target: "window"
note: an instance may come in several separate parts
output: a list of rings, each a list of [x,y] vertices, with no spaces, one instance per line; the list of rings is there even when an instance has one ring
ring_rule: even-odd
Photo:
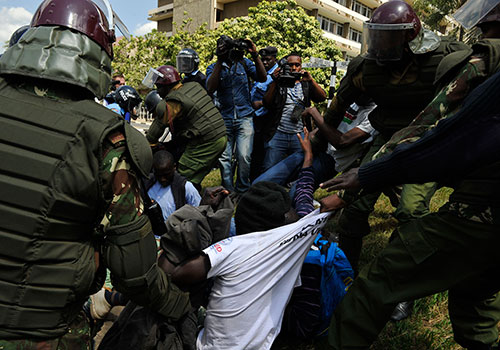
[[[343,25],[326,17],[320,16],[318,16],[318,20],[320,24],[321,29],[327,32],[341,36],[343,35]]]
[[[358,1],[356,0],[355,0],[352,2],[351,9],[354,11],[366,17],[370,18],[372,14],[372,9],[364,5]]]
[[[349,39],[353,41],[355,41],[361,43],[362,41],[362,33],[359,31],[352,29],[350,29],[349,35]]]
[[[346,0],[334,0],[334,2],[338,3],[343,6],[346,6]]]

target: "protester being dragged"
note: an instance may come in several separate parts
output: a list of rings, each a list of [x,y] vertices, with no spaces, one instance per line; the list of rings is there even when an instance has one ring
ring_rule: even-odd
[[[142,98],[134,88],[126,85],[123,85],[116,90],[112,95],[115,102],[107,105],[106,107],[111,110],[120,115],[124,118],[127,123],[131,123],[131,120],[137,119],[136,109],[142,101]]]
[[[179,73],[184,75],[182,82],[184,84],[188,82],[196,82],[200,84],[206,90],[206,77],[199,69],[199,63],[200,61],[198,53],[194,50],[190,48],[184,48],[177,54],[176,59],[176,63],[177,69]]]
[[[226,148],[220,159],[222,186],[228,190],[237,194],[241,194],[247,191],[250,186],[250,171],[254,132],[253,125],[254,110],[250,99],[251,79],[258,82],[266,82],[266,71],[253,42],[248,39],[239,39],[235,40],[223,34],[217,41],[217,47],[216,51],[217,61],[207,68],[207,89],[210,94],[216,92],[220,110],[226,127],[228,140]],[[236,183],[233,182],[235,168],[237,173]],[[254,62],[245,57],[246,54],[250,54]],[[233,165],[233,157],[237,162]]]
[[[218,159],[224,150],[227,142],[226,131],[222,117],[205,90],[196,82],[181,83],[180,75],[174,67],[167,65],[149,71],[143,82],[145,86],[153,87],[156,83],[158,96],[162,99],[154,98],[147,98],[146,104],[149,100],[153,104],[147,108],[153,112],[154,120],[146,136],[151,145],[156,145],[167,127],[172,135],[172,143],[183,146],[184,150],[179,157],[177,171],[200,190],[203,178],[216,166]]]
[[[290,154],[301,151],[301,147],[295,135],[303,131],[302,113],[306,108],[311,106],[311,102],[323,102],[326,98],[326,93],[312,77],[308,71],[302,70],[302,59],[300,55],[296,53],[291,53],[285,58],[281,60],[278,68],[273,72],[272,77],[273,81],[269,86],[263,100],[263,105],[271,111],[266,125],[265,146],[265,156],[263,164],[263,170],[267,170]]]
[[[327,133],[329,144],[326,152],[317,152],[314,156],[314,160],[312,165],[315,174],[314,189],[317,189],[320,183],[333,177],[338,173],[344,171],[350,167],[364,155],[371,143],[376,132],[370,123],[368,118],[369,114],[376,106],[372,101],[364,96],[360,96],[347,110],[342,121],[336,129],[329,129]],[[261,181],[271,181],[281,185],[285,185],[295,180],[299,169],[303,161],[304,156],[302,152],[296,152],[278,163],[269,169],[257,178],[254,183]],[[324,128],[324,121],[318,110],[314,106],[304,111],[303,116],[311,116],[317,126],[320,126],[319,131]],[[295,191],[295,185],[292,186],[290,193],[293,199]],[[316,129],[312,134],[318,132]]]
[[[300,195],[296,197],[294,210],[290,196],[284,188],[271,182],[261,182],[253,186],[242,196],[235,213],[236,231],[237,236],[221,241],[199,252],[199,256],[188,260],[173,268],[166,256],[161,257],[159,262],[162,267],[171,274],[173,281],[182,287],[214,276],[214,284],[210,296],[203,330],[198,337],[197,349],[265,350],[271,347],[280,329],[285,307],[295,286],[299,284],[298,276],[304,259],[317,234],[328,218],[328,214],[313,213],[312,194],[313,177],[311,166],[313,154],[309,151],[305,160],[298,191]],[[306,131],[304,143],[309,139]]]
[[[262,173],[262,166],[265,154],[265,142],[264,142],[266,131],[269,130],[268,119],[268,109],[263,106],[263,98],[269,86],[273,80],[271,74],[275,71],[278,66],[276,57],[278,48],[271,46],[258,50],[263,64],[267,72],[267,78],[265,82],[255,82],[251,90],[251,97],[252,105],[255,110],[255,115],[253,119],[254,131],[253,148],[251,158],[250,180],[252,181]]]

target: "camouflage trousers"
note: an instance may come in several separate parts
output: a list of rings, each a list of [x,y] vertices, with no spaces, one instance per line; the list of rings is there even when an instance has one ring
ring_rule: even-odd
[[[83,311],[78,316],[71,324],[68,332],[64,335],[58,338],[47,340],[24,339],[20,340],[0,340],[0,350],[89,350],[93,349],[92,340],[91,327],[89,322]]]

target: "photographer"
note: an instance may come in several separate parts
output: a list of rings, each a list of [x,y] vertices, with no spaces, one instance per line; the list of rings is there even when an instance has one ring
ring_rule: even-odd
[[[265,150],[266,154],[264,159],[263,168],[267,170],[290,154],[301,151],[300,143],[295,135],[302,132],[303,126],[301,115],[304,110],[311,105],[311,100],[315,102],[323,102],[326,98],[326,93],[317,83],[312,77],[309,72],[302,70],[302,63],[300,54],[293,53],[288,55],[285,59],[280,60],[280,66],[273,72],[272,77],[274,81],[271,83],[263,101],[265,107],[271,111],[269,115],[268,124],[268,129]]]
[[[207,68],[207,90],[212,95],[216,90],[220,106],[220,111],[223,117],[227,131],[228,142],[225,150],[220,159],[222,184],[225,188],[233,192],[242,193],[247,191],[250,185],[249,175],[253,140],[253,123],[254,111],[250,98],[250,78],[263,83],[266,79],[266,71],[262,62],[252,41],[247,39],[234,40],[224,35],[218,39],[216,53],[218,60]],[[236,159],[238,163],[238,174],[235,186],[233,186],[233,167],[231,163],[233,149],[235,145]],[[243,56],[249,52],[255,64]]]

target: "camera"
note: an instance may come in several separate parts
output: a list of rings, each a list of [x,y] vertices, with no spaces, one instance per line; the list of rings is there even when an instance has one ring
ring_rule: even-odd
[[[277,78],[277,84],[281,87],[292,88],[295,86],[295,82],[301,78],[302,77],[302,73],[298,72],[292,72],[290,67],[286,58],[282,58],[279,62],[278,64],[279,64],[280,71]]]
[[[217,49],[216,54],[219,55],[229,51],[229,58],[233,60],[241,59],[245,53],[252,45],[250,41],[246,39],[233,39],[223,34],[217,41]]]

